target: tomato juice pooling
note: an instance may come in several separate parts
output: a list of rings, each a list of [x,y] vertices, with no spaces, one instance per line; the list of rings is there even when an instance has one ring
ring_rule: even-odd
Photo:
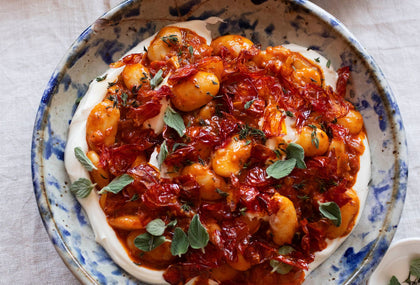
[[[104,99],[91,110],[86,123],[87,157],[95,167],[90,173],[92,181],[100,190],[99,206],[133,262],[140,267],[164,271],[163,278],[170,284],[186,283],[197,275],[200,281],[211,280],[224,284],[301,284],[308,268],[316,253],[326,248],[330,240],[343,238],[353,229],[360,208],[358,195],[353,189],[360,166],[359,158],[364,153],[366,138],[361,115],[344,97],[350,73],[347,67],[339,69],[335,86],[329,86],[325,80],[331,63],[319,57],[310,58],[281,46],[260,49],[243,36],[229,35],[214,39],[210,45],[192,30],[173,26],[162,29],[143,52],[128,55],[111,66],[123,70],[108,86]],[[116,179],[120,179],[120,187],[111,187]]]

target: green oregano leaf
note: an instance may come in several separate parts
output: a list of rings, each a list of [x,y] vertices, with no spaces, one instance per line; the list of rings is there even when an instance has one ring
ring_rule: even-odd
[[[276,260],[270,260],[270,266],[273,268],[271,272],[273,273],[276,272],[280,274],[286,274],[290,272],[293,267],[291,265],[287,264],[284,263]]]
[[[222,197],[226,197],[229,196],[229,193],[225,192],[218,188],[217,187],[215,191]]]
[[[158,218],[149,222],[146,227],[147,232],[155,236],[162,236],[166,228],[166,226],[163,220]]]
[[[253,100],[248,101],[244,104],[244,108],[245,110],[249,109],[255,100],[256,99],[251,99]]]
[[[327,202],[325,203],[319,203],[319,210],[323,216],[331,221],[336,227],[340,226],[342,221],[340,208],[339,207],[335,202]]]
[[[183,136],[186,128],[183,119],[181,115],[174,110],[169,106],[168,106],[164,114],[164,121],[167,125],[175,130],[179,135],[181,137]]]
[[[205,247],[208,244],[209,238],[207,231],[201,223],[199,219],[199,215],[195,214],[190,224],[188,231],[188,239],[192,248],[195,249],[201,249]]]
[[[278,249],[278,253],[281,255],[287,255],[293,252],[294,250],[294,248],[288,245],[284,245],[286,246],[283,246]]]
[[[139,196],[136,192],[128,201],[131,202],[138,200]]]
[[[272,177],[276,179],[279,179],[285,177],[290,174],[293,170],[296,164],[296,159],[294,158],[290,158],[292,159],[284,160],[279,160],[270,165],[266,170],[268,177]]]
[[[303,147],[298,144],[294,143],[289,143],[286,149],[287,158],[292,158],[296,159],[296,167],[302,169],[306,169],[306,165],[304,159],[304,151]]]
[[[159,168],[161,168],[161,166],[166,158],[168,154],[168,150],[167,148],[166,141],[165,141],[161,144],[159,153],[157,157],[158,163]]]
[[[420,278],[420,258],[416,258],[410,262],[410,270],[411,274],[417,277],[418,278]]]
[[[165,242],[165,237],[163,236],[156,237],[147,232],[137,236],[134,240],[134,245],[139,249],[146,252],[151,251]]]
[[[389,285],[401,285],[401,284],[395,276],[391,276],[393,277],[390,279]]]
[[[131,176],[127,174],[124,174],[115,178],[106,186],[102,188],[99,192],[99,194],[103,194],[105,191],[115,193],[113,194],[117,194],[119,192],[126,186],[133,182],[134,180]]]
[[[179,227],[175,228],[174,233],[172,240],[171,247],[171,254],[174,256],[179,256],[179,257],[187,252],[189,247],[189,243],[188,238],[184,231],[180,228]]]
[[[150,85],[152,89],[153,89],[159,85],[163,80],[162,73],[163,75],[163,72],[161,68],[150,81]]]
[[[173,220],[166,225],[166,227],[172,227],[176,226],[177,222],[176,218],[175,220]]]
[[[89,179],[85,178],[80,178],[71,184],[70,190],[76,197],[81,198],[85,198],[89,195],[96,184],[92,184],[92,183]]]
[[[82,147],[75,147],[74,150],[75,156],[77,159],[87,171],[97,170],[97,169],[93,163],[91,161],[86,155],[84,151],[80,148]]]

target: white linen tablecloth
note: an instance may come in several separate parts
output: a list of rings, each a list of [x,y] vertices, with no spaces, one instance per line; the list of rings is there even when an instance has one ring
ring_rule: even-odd
[[[67,268],[52,245],[39,215],[32,186],[30,164],[30,146],[35,115],[44,89],[55,67],[77,36],[97,18],[120,2],[116,0],[59,0],[0,0],[0,108],[1,112],[0,127],[0,189],[1,193],[0,216],[0,284],[78,284],[77,280]],[[420,75],[420,4],[420,0],[314,0],[313,2],[328,11],[342,21],[380,65],[394,92],[404,120],[408,140],[410,161],[408,190],[402,218],[393,242],[408,237],[420,237],[420,192],[417,187],[420,183],[420,144],[415,140],[420,133],[419,115],[420,105],[420,95],[419,91]]]

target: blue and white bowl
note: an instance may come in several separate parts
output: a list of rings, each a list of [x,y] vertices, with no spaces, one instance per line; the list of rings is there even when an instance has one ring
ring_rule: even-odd
[[[84,211],[69,190],[69,180],[64,167],[63,158],[68,128],[79,99],[86,93],[90,81],[108,69],[108,64],[119,59],[122,55],[143,39],[149,37],[165,25],[176,22],[218,16],[226,21],[211,27],[214,36],[228,34],[241,34],[264,46],[290,43],[310,47],[330,59],[334,67],[350,66],[352,75],[347,96],[363,115],[371,149],[372,174],[366,206],[361,212],[361,220],[349,237],[331,257],[307,277],[306,284],[361,284],[377,266],[388,247],[397,227],[405,198],[407,177],[407,145],[401,116],[393,95],[381,71],[372,58],[348,30],[335,18],[309,1],[300,0],[280,1],[254,0],[240,1],[210,0],[160,0],[158,4],[152,0],[125,1],[104,15],[82,33],[55,70],[42,97],[34,127],[32,147],[32,171],[35,194],[44,224],[57,251],[69,268],[83,284],[139,284],[139,282],[121,269],[112,261],[102,247],[97,244]]]

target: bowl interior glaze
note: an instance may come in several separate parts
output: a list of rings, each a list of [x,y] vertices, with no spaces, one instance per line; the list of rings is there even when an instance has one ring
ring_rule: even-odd
[[[32,146],[32,171],[35,194],[44,224],[56,249],[69,268],[83,284],[107,284],[112,283],[139,284],[136,280],[119,268],[96,242],[88,220],[80,205],[69,191],[69,182],[63,162],[68,127],[79,100],[86,92],[91,81],[108,69],[110,63],[117,60],[126,52],[143,39],[149,37],[165,25],[175,22],[216,16],[222,18],[223,22],[210,27],[214,36],[228,34],[239,34],[247,37],[264,48],[270,45],[278,45],[290,42],[309,47],[319,52],[329,59],[334,67],[350,66],[352,78],[348,87],[347,97],[363,115],[371,149],[372,174],[366,206],[361,213],[361,220],[349,237],[331,257],[308,276],[305,284],[334,284],[360,284],[375,268],[390,244],[399,221],[405,197],[407,177],[407,148],[403,125],[399,110],[391,91],[379,68],[354,37],[337,19],[308,1],[285,1],[249,0],[245,1],[197,0],[160,0],[157,7],[156,1],[125,1],[104,15],[82,33],[66,54],[49,81],[42,98],[35,122]]]

